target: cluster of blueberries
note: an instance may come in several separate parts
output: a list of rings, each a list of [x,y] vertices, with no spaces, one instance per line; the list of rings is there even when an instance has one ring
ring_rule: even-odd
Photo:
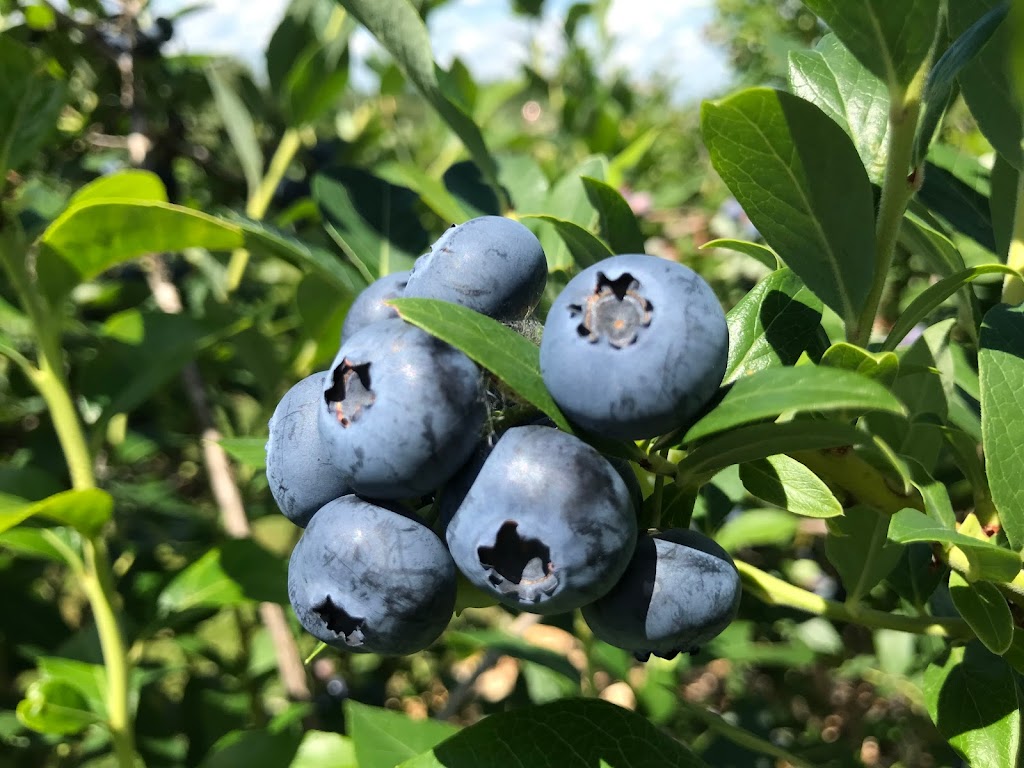
[[[315,637],[341,649],[403,655],[426,648],[445,630],[455,606],[459,575],[509,608],[547,615],[579,609],[596,636],[645,660],[652,654],[668,658],[697,647],[722,631],[735,617],[740,595],[739,576],[729,555],[713,541],[693,530],[637,531],[642,495],[630,462],[604,456],[588,443],[533,415],[512,425],[494,418],[495,404],[509,397],[462,352],[402,320],[387,302],[396,297],[431,298],[457,303],[516,327],[529,319],[545,288],[548,267],[540,242],[529,229],[510,219],[487,215],[450,228],[409,271],[381,278],[356,297],[343,324],[340,349],[329,370],[306,377],[289,390],[271,416],[266,475],[281,512],[305,530],[289,561],[288,593],[299,622]],[[729,336],[724,314],[709,286],[687,266],[649,255],[619,255],[580,271],[553,302],[544,324],[540,350],[541,375],[551,395],[580,434],[631,441],[663,435],[688,424],[717,392],[725,372]]]

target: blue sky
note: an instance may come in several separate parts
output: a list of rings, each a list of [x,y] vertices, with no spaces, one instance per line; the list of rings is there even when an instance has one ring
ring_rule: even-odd
[[[712,0],[612,0],[607,20],[614,43],[607,67],[625,70],[640,85],[654,73],[673,82],[679,100],[695,99],[721,91],[731,76],[723,53],[703,40],[702,29],[711,17]],[[511,15],[508,0],[453,0],[430,14],[430,30],[436,58],[445,66],[456,55],[464,60],[479,80],[501,79],[529,57],[532,45],[552,58],[561,52],[561,28],[565,13],[574,0],[548,0],[541,20],[530,21]],[[175,38],[176,50],[194,53],[230,53],[249,63],[262,76],[262,53],[283,12],[287,0],[210,0],[205,10],[190,15],[179,22]],[[352,42],[354,54],[365,55],[376,43],[361,29]],[[151,6],[153,14],[169,13],[185,4],[180,0],[154,0]]]

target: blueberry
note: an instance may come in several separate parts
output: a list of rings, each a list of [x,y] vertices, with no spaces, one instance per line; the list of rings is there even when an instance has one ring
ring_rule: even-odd
[[[319,372],[306,377],[292,387],[278,404],[269,422],[269,437],[266,447],[266,472],[272,496],[284,515],[297,525],[305,527],[314,513],[326,503],[351,492],[344,476],[331,460],[318,430],[318,407],[321,401],[325,372]]]
[[[486,416],[482,375],[469,358],[449,345],[399,319],[386,319],[363,328],[343,344],[324,380],[318,425],[331,460],[340,468],[354,492],[373,498],[388,499],[420,496],[437,490],[469,457],[478,441]]]
[[[740,577],[728,553],[712,540],[696,531],[674,529],[638,539],[633,556],[623,576],[608,594],[582,609],[583,617],[597,638],[615,646],[632,652],[643,661],[651,654],[672,659],[677,653],[692,651],[719,634],[735,618],[741,594]]]
[[[397,311],[385,302],[402,296],[411,270],[391,274],[378,279],[358,294],[347,312],[341,332],[341,344],[363,327],[380,320],[399,317]]]
[[[350,495],[332,501],[316,513],[291,554],[288,572],[288,596],[301,625],[315,637],[335,647],[360,652],[387,654],[411,654],[428,646],[445,630],[454,609],[457,583],[455,565],[441,540],[419,521]]]
[[[527,316],[537,304],[543,292],[547,275],[546,257],[537,237],[521,223],[499,216],[483,216],[449,228],[427,253],[416,260],[405,290],[405,297],[432,298],[462,305],[499,320],[518,320]]]
[[[446,538],[453,557],[467,579],[508,606],[545,615],[572,610],[597,599],[614,585],[631,557],[636,537],[636,522],[627,487],[617,472],[596,450],[573,436],[550,427],[525,426],[509,429],[496,443],[447,527]]]
[[[728,349],[728,331],[724,313],[710,287],[695,272],[678,263],[647,255],[624,255],[608,258],[578,273],[557,297],[547,316],[540,351],[540,370],[551,396],[571,420],[587,430],[608,437],[633,440],[664,434],[690,422],[715,394],[724,378]]]

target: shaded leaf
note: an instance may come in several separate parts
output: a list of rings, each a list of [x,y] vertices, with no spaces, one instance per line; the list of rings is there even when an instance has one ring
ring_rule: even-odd
[[[843,516],[830,519],[828,523],[829,532],[825,545],[826,556],[836,568],[847,591],[847,600],[856,602],[860,600],[895,568],[903,553],[903,546],[888,539],[891,516],[870,507],[858,506],[847,510]]]
[[[753,496],[799,515],[816,518],[828,518],[843,514],[843,507],[825,483],[809,469],[791,457],[784,455],[775,455],[740,465],[740,477],[744,486]]]
[[[968,583],[959,573],[952,571],[949,577],[949,590],[954,606],[975,633],[980,641],[993,653],[1001,655],[1009,649],[1013,641],[1014,625],[1013,617],[1005,598],[995,585],[985,582]]]
[[[67,85],[52,75],[44,58],[39,52],[26,48],[15,40],[11,33],[0,34],[0,186],[2,186],[9,169],[16,169],[35,156],[55,132],[58,117],[66,99]]]
[[[573,222],[546,215],[528,215],[520,217],[525,220],[534,219],[547,222],[552,225],[567,248],[573,260],[580,269],[584,269],[612,256],[612,252],[603,242],[590,232],[579,225]]]
[[[645,252],[645,239],[641,231],[636,217],[628,203],[616,189],[600,180],[586,177],[581,178],[588,199],[598,213],[601,236],[614,254],[640,254]]]
[[[229,139],[239,161],[251,197],[259,187],[263,173],[263,157],[256,134],[254,121],[245,104],[222,74],[214,67],[209,67],[206,72],[212,93]]]

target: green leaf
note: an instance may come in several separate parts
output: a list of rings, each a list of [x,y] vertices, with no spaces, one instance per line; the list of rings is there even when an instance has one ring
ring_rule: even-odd
[[[108,268],[148,253],[174,251],[197,247],[215,251],[227,251],[245,246],[242,229],[237,225],[195,210],[155,200],[92,199],[70,207],[47,228],[39,241],[75,269],[80,280],[91,280]]]
[[[779,423],[765,423],[742,427],[712,438],[692,449],[678,465],[678,476],[682,482],[692,476],[696,477],[709,475],[729,466],[759,459],[778,454],[804,450],[815,450],[870,443],[870,436],[847,423],[808,419]]]
[[[635,215],[627,202],[615,188],[597,179],[581,177],[587,197],[598,213],[601,236],[614,254],[638,254],[645,253],[645,239],[641,231]]]
[[[779,269],[781,265],[778,255],[769,247],[762,244],[727,238],[719,238],[707,242],[700,246],[701,249],[715,248],[734,251],[750,256],[774,272]]]
[[[995,149],[1018,170],[1022,168],[1021,140],[1024,133],[1021,110],[1009,72],[1010,53],[1013,49],[1012,24],[1002,24],[992,35],[986,44],[961,70],[958,77],[963,96],[982,132]],[[954,36],[961,36],[982,17],[1004,4],[1003,0],[978,0],[970,3],[958,2],[950,3],[948,13],[949,29]]]
[[[792,543],[799,527],[799,518],[783,510],[769,509],[749,509],[726,522],[715,535],[715,541],[727,551],[733,553],[742,548],[764,546],[786,547]]]
[[[858,506],[847,510],[843,516],[828,520],[829,533],[825,543],[826,556],[836,568],[846,589],[848,601],[857,602],[863,598],[896,567],[903,553],[903,548],[900,544],[891,542],[887,536],[890,528],[891,516],[867,506]]]
[[[8,170],[18,168],[31,159],[45,146],[55,131],[59,114],[64,105],[67,93],[66,84],[53,76],[43,55],[38,51],[23,47],[10,32],[0,35],[0,189],[4,185]]]
[[[970,583],[957,572],[951,571],[949,578],[949,590],[953,604],[983,644],[993,653],[1001,655],[1009,649],[1013,640],[1014,620],[1005,598],[995,585],[985,582]]]
[[[296,757],[299,747],[301,735],[286,731],[275,733],[265,730],[236,730],[228,733],[219,738],[200,764],[200,768],[230,768],[249,765],[286,766]]]
[[[789,57],[789,80],[791,88],[796,95],[818,106],[849,134],[872,182],[880,183],[885,173],[889,127],[889,92],[886,83],[867,70],[833,34],[826,34],[811,51],[792,51]]]
[[[352,737],[333,732],[311,730],[306,731],[298,750],[288,768],[359,768]]]
[[[992,654],[979,643],[973,642],[964,647],[952,647],[943,661],[930,664],[925,674],[923,689],[928,713],[944,737],[971,765],[995,768],[1015,768],[1019,759],[1021,734],[1020,693],[1012,668],[1001,658]]]
[[[42,559],[54,562],[65,563],[65,557],[62,551],[51,541],[51,537],[59,537],[73,552],[75,546],[73,542],[69,541],[68,528],[37,528],[22,526],[10,529],[0,534],[0,548],[4,548],[22,557]]]
[[[199,607],[216,607],[237,604],[245,601],[240,585],[225,574],[220,562],[221,556],[219,549],[210,550],[197,560],[176,575],[161,592],[157,600],[157,608],[160,614],[165,616]]]
[[[991,190],[989,202],[994,238],[996,243],[996,254],[1003,262],[1007,259],[1013,230],[1018,186],[1019,186],[1019,172],[1003,158],[997,155],[991,173]]]
[[[85,700],[88,709],[104,719],[108,713],[106,699],[108,682],[106,668],[99,664],[92,664],[74,659],[51,656],[42,656],[36,660],[42,678],[55,680],[72,688]]]
[[[456,727],[448,723],[436,720],[414,720],[397,712],[369,706],[347,699],[345,703],[345,722],[353,743],[359,768],[391,768],[428,750],[459,731]]]
[[[588,200],[583,185],[582,178],[604,179],[608,162],[601,156],[590,156],[583,160],[554,183],[540,202],[541,207],[537,210],[526,207],[521,208],[521,218],[529,214],[545,215],[576,224],[585,230],[591,230],[598,219],[598,214]],[[560,237],[551,229],[545,228],[539,236],[547,258],[550,270],[565,269],[569,268],[568,252]]]
[[[237,438],[223,438],[218,442],[230,456],[243,465],[255,470],[263,469],[266,465],[266,449],[267,437],[241,437]]]
[[[99,721],[98,715],[88,709],[88,705],[85,699],[77,689],[63,681],[51,678],[42,678],[30,684],[23,700],[18,703],[16,712],[19,722],[31,729],[44,734],[68,735],[76,733]]]
[[[334,254],[324,249],[309,245],[275,230],[260,222],[240,221],[245,237],[246,247],[252,250],[264,252],[286,260],[304,269],[310,269],[352,298],[368,285],[366,279],[353,267]]]
[[[875,258],[873,194],[867,174],[847,133],[817,107],[793,95],[761,87],[741,91],[719,102],[705,102],[702,107],[702,133],[714,166],[767,242],[814,293],[851,325],[866,300],[872,282]]]
[[[939,14],[940,0],[906,0],[896,3],[886,0],[803,0],[804,4],[825,22],[828,27],[865,67],[897,93],[906,89],[928,57],[935,35]]]
[[[932,284],[914,299],[901,313],[899,318],[892,328],[883,345],[883,350],[893,350],[918,323],[922,321],[962,287],[985,275],[996,274],[1007,274],[1021,277],[1019,272],[1002,264],[984,264],[963,271]]]
[[[900,415],[905,413],[905,408],[884,386],[864,376],[838,369],[805,365],[805,366],[768,369],[738,380],[718,405],[708,414],[689,429],[684,438],[684,442],[689,442],[745,424],[776,417],[786,412],[840,411],[851,412],[883,411]]]
[[[953,95],[957,77],[964,66],[974,59],[986,44],[1007,15],[1008,5],[1002,2],[983,15],[960,35],[941,56],[930,71],[923,96],[924,111],[915,141],[913,165],[918,167],[927,155],[936,131]]]
[[[497,321],[464,307],[442,301],[427,299],[396,299],[391,302],[402,318],[457,348],[493,374],[518,395],[550,417],[560,429],[572,431],[563,415],[548,393],[539,370],[539,349],[527,339]]]
[[[389,162],[375,166],[375,171],[380,177],[393,185],[412,189],[426,205],[445,222],[449,224],[461,224],[472,217],[460,200],[451,193],[442,181],[433,177],[412,163]]]
[[[799,515],[815,518],[829,518],[843,514],[843,507],[825,483],[815,474],[801,463],[786,455],[775,455],[740,465],[740,477],[744,486],[753,496]]]
[[[727,315],[729,334],[729,349],[724,384],[769,368],[794,365],[804,352],[816,352],[824,333],[820,325],[822,306],[820,301],[790,269],[780,269],[765,277],[734,306]]]
[[[899,357],[893,352],[873,353],[855,345],[844,342],[839,342],[828,348],[822,356],[821,361],[822,366],[842,369],[852,371],[886,385],[891,385],[899,373]]]
[[[479,128],[461,108],[446,97],[441,89],[435,69],[427,27],[414,6],[407,0],[393,0],[383,3],[378,0],[338,0],[372,34],[391,55],[407,77],[416,87],[461,140],[491,186],[499,190],[497,165],[487,148]]]
[[[102,176],[88,183],[72,195],[68,201],[67,208],[93,200],[115,199],[148,200],[160,202],[167,202],[166,188],[160,178],[154,172],[137,169],[126,169],[108,175]]]
[[[612,252],[603,242],[590,232],[579,225],[573,222],[546,215],[534,215],[528,214],[520,217],[522,219],[534,219],[547,222],[552,225],[568,249],[573,260],[580,269],[584,269],[612,256]]]
[[[341,49],[330,40],[322,44],[310,46],[297,59],[286,76],[285,92],[291,125],[298,126],[311,124],[334,107],[340,106],[339,101],[348,84],[349,72],[347,47]]]
[[[938,542],[948,547],[957,546],[964,552],[970,564],[972,578],[996,581],[1011,581],[1021,569],[1021,559],[1018,554],[990,542],[974,538],[950,529],[926,514],[914,509],[904,509],[893,516],[889,531],[889,537],[898,543],[921,542]]]
[[[986,314],[982,328],[979,361],[983,445],[993,500],[999,512],[1001,524],[1013,548],[1019,550],[1024,544],[1024,485],[1020,482],[1021,468],[1024,463],[1024,442],[1019,438],[1024,430],[1024,401],[1021,397],[1021,383],[1024,379],[1024,306],[1010,307],[998,304]]]
[[[418,198],[412,190],[391,184],[374,175],[359,169],[336,167],[318,173],[312,181],[312,194],[334,236],[352,261],[375,277],[410,268],[414,259],[429,248],[430,240],[416,213]]]
[[[260,185],[263,173],[264,160],[257,136],[254,121],[245,104],[222,74],[214,67],[209,67],[206,71],[208,82],[229,139],[238,159],[247,184],[248,192],[251,198]]]
[[[90,536],[98,534],[106,522],[111,518],[113,510],[113,498],[105,491],[97,489],[67,490],[31,504],[8,496],[0,496],[0,532],[5,531],[32,517],[42,517],[57,524],[71,526],[85,535]]]
[[[987,180],[980,176],[978,183],[972,185],[960,176],[970,177],[958,165],[974,166],[978,174],[986,174],[984,168],[969,156],[957,155],[951,166],[957,173],[931,162],[926,162],[923,173],[923,183],[916,198],[930,210],[947,221],[955,229],[969,237],[987,250],[994,251],[995,245],[987,196],[977,188]]]
[[[404,763],[401,768],[478,768],[482,766],[558,766],[562,768],[595,768],[602,760],[616,768],[705,768],[705,764],[682,744],[660,730],[641,715],[597,699],[567,699],[543,705],[495,714],[463,730],[426,753]]]

